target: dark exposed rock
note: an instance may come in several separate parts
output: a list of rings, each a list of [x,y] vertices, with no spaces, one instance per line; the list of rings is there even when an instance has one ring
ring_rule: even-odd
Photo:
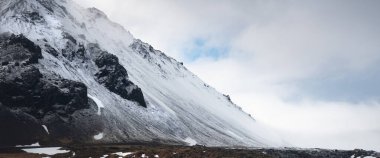
[[[72,43],[77,44],[77,42],[75,38],[73,36],[66,32],[63,32],[62,35],[64,38],[70,40]]]
[[[1,62],[14,62],[25,63],[26,65],[36,63],[38,62],[38,59],[42,58],[41,49],[40,47],[36,45],[31,41],[22,35],[12,35],[4,41],[3,39],[0,43],[0,48],[1,46],[0,53],[0,58]]]
[[[33,21],[42,19],[42,15],[41,17],[38,12],[32,12],[27,14],[30,16],[31,20],[33,20]]]
[[[166,65],[167,62],[173,62],[177,61],[174,59],[169,57],[160,51],[155,49],[150,45],[141,41],[142,40],[136,39],[128,46],[132,49],[145,59],[149,61],[151,63],[156,65],[161,73],[165,74],[169,73],[161,66],[164,64]],[[183,65],[183,63],[182,63],[176,62],[178,63],[172,63],[177,65],[176,69],[179,70],[180,67],[186,69]],[[163,78],[167,78],[167,76],[166,75],[162,75]],[[159,58],[155,58],[154,56],[157,56],[158,54]]]
[[[32,144],[37,142],[42,139],[42,140],[46,138],[46,133],[43,128],[39,123],[39,121],[32,116],[27,114],[20,110],[11,110],[7,107],[3,106],[0,102],[0,121],[1,119],[0,128],[0,145],[13,146],[23,144]]]
[[[45,44],[45,51],[50,54],[56,57],[59,55],[59,54],[56,49],[55,49],[48,44]]]
[[[144,107],[146,107],[147,106],[142,92],[140,88],[133,83],[127,79],[128,75],[126,70],[123,66],[119,64],[118,58],[116,56],[106,52],[102,52],[95,60],[95,64],[99,67],[99,72],[94,75],[98,78],[96,78],[97,81],[102,84],[110,90],[110,91],[115,93],[121,96],[122,98],[130,100],[135,101],[140,105]]]
[[[152,61],[152,59],[151,54],[155,54],[160,56],[162,58],[161,60],[162,62],[169,61],[176,61],[176,60],[172,58],[167,56],[167,55],[163,53],[159,50],[154,49],[152,46],[146,43],[145,43],[138,39],[137,39],[133,41],[133,42],[129,47],[131,48],[137,52],[145,58],[146,58],[150,61]],[[163,59],[165,60],[162,60]]]
[[[231,103],[232,103],[232,101],[229,95],[223,94],[224,97]]]
[[[66,58],[71,61],[74,59],[76,50],[76,44],[73,43],[68,41],[69,42],[66,42],[65,48],[60,51],[62,51],[62,55]]]
[[[24,13],[23,13],[22,17],[24,18],[22,19],[33,24],[40,23],[44,23],[45,21],[45,19],[37,12],[26,12]]]
[[[74,37],[69,34],[65,32],[63,34],[64,38],[68,39],[68,41],[67,41],[64,49],[62,49],[62,55],[69,60],[72,61],[75,59],[81,59],[83,62],[85,59],[85,54],[86,50],[82,42],[77,42],[77,41]]]
[[[82,144],[88,142],[93,142],[93,135],[98,134],[104,127],[103,121],[101,117],[96,114],[97,110],[96,103],[89,99],[88,102],[90,104],[90,108],[75,111],[70,117],[70,119],[65,120],[60,117],[59,114],[53,113],[48,114],[40,121],[49,127],[49,136],[54,139],[48,144],[73,144],[78,143]]]
[[[129,46],[134,50],[135,50],[142,55],[143,55],[144,58],[148,58],[149,60],[151,58],[150,53],[153,53],[154,50],[152,46],[148,45],[150,46],[143,45],[145,44],[140,40],[136,40]]]
[[[100,78],[107,76],[112,77],[112,79],[116,79],[118,77],[128,77],[127,71],[125,70],[123,66],[119,64],[118,58],[114,55],[106,52],[103,52],[99,57],[95,59],[95,64],[104,71],[99,72],[97,75]],[[108,71],[105,70],[107,69]]]
[[[78,51],[77,49],[76,54],[82,58],[84,58],[85,52],[86,51],[84,46],[81,42],[78,47]]]
[[[12,109],[22,109],[37,118],[42,118],[47,113],[56,113],[63,117],[66,117],[79,109],[88,108],[87,97],[87,87],[82,83],[77,82],[64,79],[52,79],[49,81],[42,76],[38,69],[33,66],[28,66],[26,67],[16,67],[12,69],[11,73],[4,71],[0,71],[0,102]]]
[[[96,113],[97,109],[96,104],[87,98],[87,87],[82,83],[61,78],[53,74],[46,74],[45,77],[35,65],[41,57],[41,49],[23,36],[6,36],[0,35],[0,62],[5,64],[0,69],[0,146],[8,145],[27,144],[32,144],[38,141],[40,142],[70,143],[75,142],[67,140],[75,140],[83,142],[90,140],[92,141],[92,135],[101,129],[102,125],[101,121]],[[50,135],[43,129],[42,124],[49,126]]]
[[[2,66],[7,65],[10,63],[7,61],[3,61],[1,64]]]
[[[154,52],[155,51],[153,47],[150,45],[149,46],[149,50],[150,52]]]
[[[84,84],[64,79],[50,79],[54,81],[49,81],[43,77],[39,70],[34,66],[29,64],[38,63],[38,59],[42,58],[41,49],[32,42],[22,35],[10,35],[9,38],[2,39],[0,43],[1,47],[0,52],[0,62],[3,63],[17,63],[24,63],[22,67],[5,64],[0,69],[0,102],[5,106],[7,106],[13,110],[22,108],[28,113],[38,118],[43,117],[45,113],[51,112],[66,116],[72,113],[76,110],[86,108],[88,107],[87,100],[87,88]]]

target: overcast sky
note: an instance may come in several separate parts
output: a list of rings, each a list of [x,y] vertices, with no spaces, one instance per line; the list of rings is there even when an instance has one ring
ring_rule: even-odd
[[[257,120],[271,127],[290,143],[296,146],[347,149],[359,148],[380,150],[380,0],[337,0],[333,1],[327,0],[314,1],[302,0],[281,0],[276,1],[264,0],[160,0],[78,0],[76,1],[86,7],[94,6],[105,12],[111,20],[121,24],[137,38],[149,43],[156,48],[177,59],[207,83],[223,93],[231,95],[231,99]]]

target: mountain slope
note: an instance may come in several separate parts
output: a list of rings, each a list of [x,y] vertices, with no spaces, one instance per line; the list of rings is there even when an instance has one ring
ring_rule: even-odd
[[[282,142],[270,134],[251,117],[230,101],[229,97],[219,93],[214,89],[210,87],[189,71],[181,64],[148,44],[136,39],[121,26],[110,21],[105,14],[94,8],[84,9],[69,0],[2,0],[0,4],[0,33],[22,34],[41,48],[42,56],[35,65],[44,76],[59,76],[65,79],[82,83],[87,86],[87,94],[90,101],[96,104],[102,121],[98,136],[88,142],[97,143],[144,142],[201,144],[211,146],[275,146]]]

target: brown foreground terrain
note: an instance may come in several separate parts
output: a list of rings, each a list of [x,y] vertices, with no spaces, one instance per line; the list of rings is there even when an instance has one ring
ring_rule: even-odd
[[[78,146],[62,147],[61,150],[66,150],[66,153],[51,155],[27,153],[21,149],[36,149],[32,147],[24,147],[0,148],[0,158],[22,158],[26,157],[31,158],[49,157],[56,158],[65,158],[70,157],[81,158],[87,157],[98,158],[102,157],[113,158],[125,157],[129,158],[136,157],[146,157],[153,158],[157,157],[164,158],[222,158],[250,158],[248,157],[260,158],[323,158],[327,157],[332,158],[343,158],[358,157],[363,158],[367,156],[369,158],[380,157],[379,153],[372,151],[367,151],[358,149],[354,150],[337,150],[315,149],[278,148],[228,148],[216,147],[192,146],[180,146],[158,145],[76,145]]]

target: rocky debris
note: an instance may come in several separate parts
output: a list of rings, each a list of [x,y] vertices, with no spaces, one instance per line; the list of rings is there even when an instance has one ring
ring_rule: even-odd
[[[319,149],[310,149],[290,148],[278,149],[274,148],[270,149],[264,149],[258,149],[267,155],[271,157],[292,158],[327,158],[325,157],[335,158],[364,157],[368,156],[378,157],[377,153],[374,151],[368,151],[360,149],[350,150],[339,150]]]
[[[128,158],[139,157],[151,157],[174,158],[218,158],[222,157],[237,158],[351,158],[363,158],[367,157],[369,158],[374,157],[378,158],[380,156],[378,152],[361,150],[363,153],[358,155],[357,151],[361,149],[349,150],[339,150],[317,149],[269,148],[233,148],[235,149],[219,147],[208,147],[196,145],[196,146],[167,145],[150,143],[151,144],[138,143],[140,144],[113,144],[91,145],[85,145],[87,146],[80,145],[66,146],[65,149],[70,151],[73,153],[70,153],[55,155],[52,157],[72,157],[74,152],[76,157],[118,157],[123,156]],[[7,149],[0,149],[0,157],[41,157],[42,155],[27,153],[23,152],[16,148],[11,148]]]
[[[99,70],[100,71],[95,74],[96,78],[97,81],[102,84],[112,92],[117,94],[121,96],[122,98],[130,100],[135,101],[140,105],[144,107],[147,107],[143,94],[141,90],[141,89],[128,79],[128,75],[126,70],[123,66],[119,64],[118,58],[114,55],[107,52],[103,52],[95,59],[95,63],[99,69]]]

